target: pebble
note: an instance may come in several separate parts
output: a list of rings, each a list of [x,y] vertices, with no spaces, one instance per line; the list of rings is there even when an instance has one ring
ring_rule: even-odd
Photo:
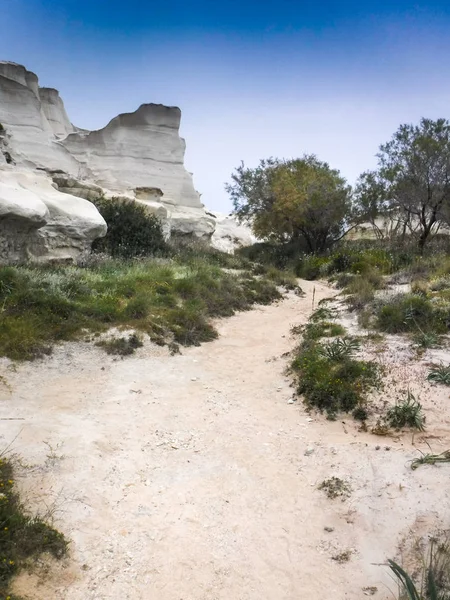
[[[304,453],[305,456],[309,456],[313,454],[315,450],[313,449],[315,448],[309,447],[308,447]]]

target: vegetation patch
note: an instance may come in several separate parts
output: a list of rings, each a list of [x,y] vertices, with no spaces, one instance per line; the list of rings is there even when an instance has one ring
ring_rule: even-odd
[[[318,489],[323,490],[329,499],[334,499],[339,497],[345,499],[351,495],[351,488],[349,484],[345,481],[340,478],[334,476],[330,478],[325,480],[319,485]]]
[[[406,399],[403,401],[398,403],[387,411],[386,418],[387,423],[392,427],[396,429],[400,429],[403,427],[408,427],[423,431],[425,430],[425,417],[423,414],[422,406],[412,393],[408,390]]]
[[[114,257],[130,258],[151,255],[168,256],[169,248],[165,240],[161,224],[157,217],[149,212],[144,206],[135,201],[129,201],[116,198],[109,199],[101,198],[93,201],[98,210],[105,220],[108,228],[105,237],[95,240],[92,247],[93,251],[106,253]]]
[[[350,412],[359,407],[365,407],[367,393],[380,384],[380,371],[378,365],[371,361],[363,361],[355,358],[354,354],[359,347],[359,342],[353,338],[339,338],[327,343],[322,343],[317,337],[317,328],[306,326],[303,331],[304,336],[302,342],[295,352],[290,368],[296,377],[298,393],[303,396],[307,405],[326,412],[330,418],[334,418],[337,413],[341,411]],[[311,323],[307,325],[313,326],[318,324]]]
[[[427,377],[428,381],[445,385],[450,385],[450,365],[446,365],[440,364],[432,367]]]
[[[97,345],[102,346],[108,354],[126,356],[133,354],[137,348],[142,347],[143,343],[137,334],[132,334],[127,337],[123,337],[115,338],[108,340],[104,340],[97,343]]]
[[[59,559],[66,555],[68,544],[63,535],[39,518],[29,515],[21,501],[15,487],[14,469],[10,460],[0,456],[0,598],[14,600],[9,588],[13,577],[23,569],[29,567],[35,559],[43,553],[48,553],[55,558]],[[19,600],[16,596],[15,600]]]
[[[450,545],[448,531],[437,535],[430,536],[427,544],[416,543],[416,561],[419,566],[410,573],[393,560],[388,560],[388,564],[399,585],[398,600],[448,600],[450,596]]]
[[[377,310],[375,324],[378,329],[387,333],[402,333],[407,332],[418,333],[428,333],[443,334],[448,331],[449,319],[449,305],[436,302],[421,295],[415,294],[405,294],[403,295],[398,295],[382,302]]]
[[[212,317],[227,317],[240,310],[248,310],[255,304],[268,304],[282,297],[274,281],[255,275],[247,270],[229,272],[217,265],[217,253],[199,252],[163,260],[151,259],[93,258],[84,266],[24,266],[0,268],[0,355],[15,359],[33,359],[49,353],[53,345],[62,340],[79,339],[86,331],[102,332],[113,326],[131,329],[149,334],[151,338],[165,344],[197,345],[216,338],[217,334],[210,321]]]

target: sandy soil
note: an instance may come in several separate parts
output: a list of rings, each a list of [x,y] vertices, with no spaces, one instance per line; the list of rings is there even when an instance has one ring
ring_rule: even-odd
[[[284,372],[288,352],[295,344],[289,333],[291,325],[305,322],[311,312],[313,287],[316,303],[333,292],[323,284],[302,282],[306,297],[291,295],[279,304],[261,308],[219,322],[220,339],[174,357],[148,343],[132,357],[116,361],[92,345],[68,344],[57,348],[52,358],[13,367],[4,361],[1,370],[10,388],[3,385],[0,412],[0,420],[2,446],[10,443],[26,464],[21,484],[31,504],[53,511],[57,525],[72,540],[69,558],[49,571],[44,585],[37,576],[24,574],[16,581],[16,591],[36,600],[139,600],[359,600],[369,594],[363,587],[376,586],[375,599],[390,599],[395,586],[383,562],[397,553],[399,540],[410,532],[419,535],[433,526],[450,523],[449,465],[411,470],[407,462],[418,455],[418,449],[442,451],[449,447],[449,412],[440,417],[438,434],[430,426],[427,438],[409,435],[392,439],[360,433],[351,418],[331,423],[319,415],[308,415],[299,401],[292,403],[293,390]],[[334,474],[350,482],[352,492],[348,500],[329,500],[317,485]],[[342,564],[332,558],[349,549],[350,560]]]

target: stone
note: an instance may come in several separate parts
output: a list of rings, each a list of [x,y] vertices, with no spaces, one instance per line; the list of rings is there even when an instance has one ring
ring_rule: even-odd
[[[10,263],[27,261],[44,262],[50,260],[73,261],[82,253],[88,251],[92,241],[106,234],[106,224],[94,205],[84,199],[57,191],[45,175],[8,168],[0,167],[0,263]]]
[[[2,61],[0,65],[0,165],[6,164],[31,171],[39,170],[50,178],[60,192],[94,202],[100,195],[125,197],[141,203],[161,220],[166,237],[172,235],[189,236],[209,241],[216,227],[216,217],[206,212],[194,187],[192,175],[184,168],[185,140],[179,136],[181,113],[179,108],[153,104],[143,104],[134,112],[120,114],[99,130],[90,131],[77,127],[71,123],[59,93],[55,88],[39,87],[38,77],[20,64]],[[51,231],[48,223],[45,229],[40,229],[40,236]]]
[[[215,220],[215,229],[211,239],[211,245],[218,250],[232,254],[238,248],[251,245],[258,241],[254,235],[249,225],[239,223],[234,216],[215,212],[209,213]]]

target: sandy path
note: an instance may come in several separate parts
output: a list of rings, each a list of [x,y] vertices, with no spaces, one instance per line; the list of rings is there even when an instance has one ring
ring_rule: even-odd
[[[138,599],[161,600],[361,600],[364,586],[378,586],[377,599],[392,598],[387,588],[395,589],[385,568],[377,564],[394,555],[399,535],[446,510],[448,518],[448,470],[423,468],[412,473],[406,462],[417,453],[408,443],[399,441],[387,452],[381,439],[357,432],[353,424],[310,418],[299,403],[288,404],[293,392],[283,373],[287,359],[281,356],[293,347],[290,326],[306,321],[311,310],[312,288],[316,288],[316,302],[331,293],[325,285],[302,282],[306,298],[291,295],[280,304],[261,308],[219,322],[220,339],[172,358],[150,344],[126,360],[113,360],[95,347],[72,343],[57,349],[52,359],[3,371],[12,391],[5,391],[0,406],[0,417],[21,417],[24,421],[0,421],[4,444],[17,436],[13,449],[24,457],[25,463],[43,465],[27,471],[23,482],[33,502],[38,503],[40,492],[57,507],[57,525],[73,540],[70,561],[54,570],[47,583],[35,589],[36,579],[25,574],[17,583],[17,592],[29,591],[34,600]],[[348,501],[328,500],[316,485],[333,474],[349,480],[354,491]],[[350,561],[342,565],[331,558],[345,550],[353,551]]]

